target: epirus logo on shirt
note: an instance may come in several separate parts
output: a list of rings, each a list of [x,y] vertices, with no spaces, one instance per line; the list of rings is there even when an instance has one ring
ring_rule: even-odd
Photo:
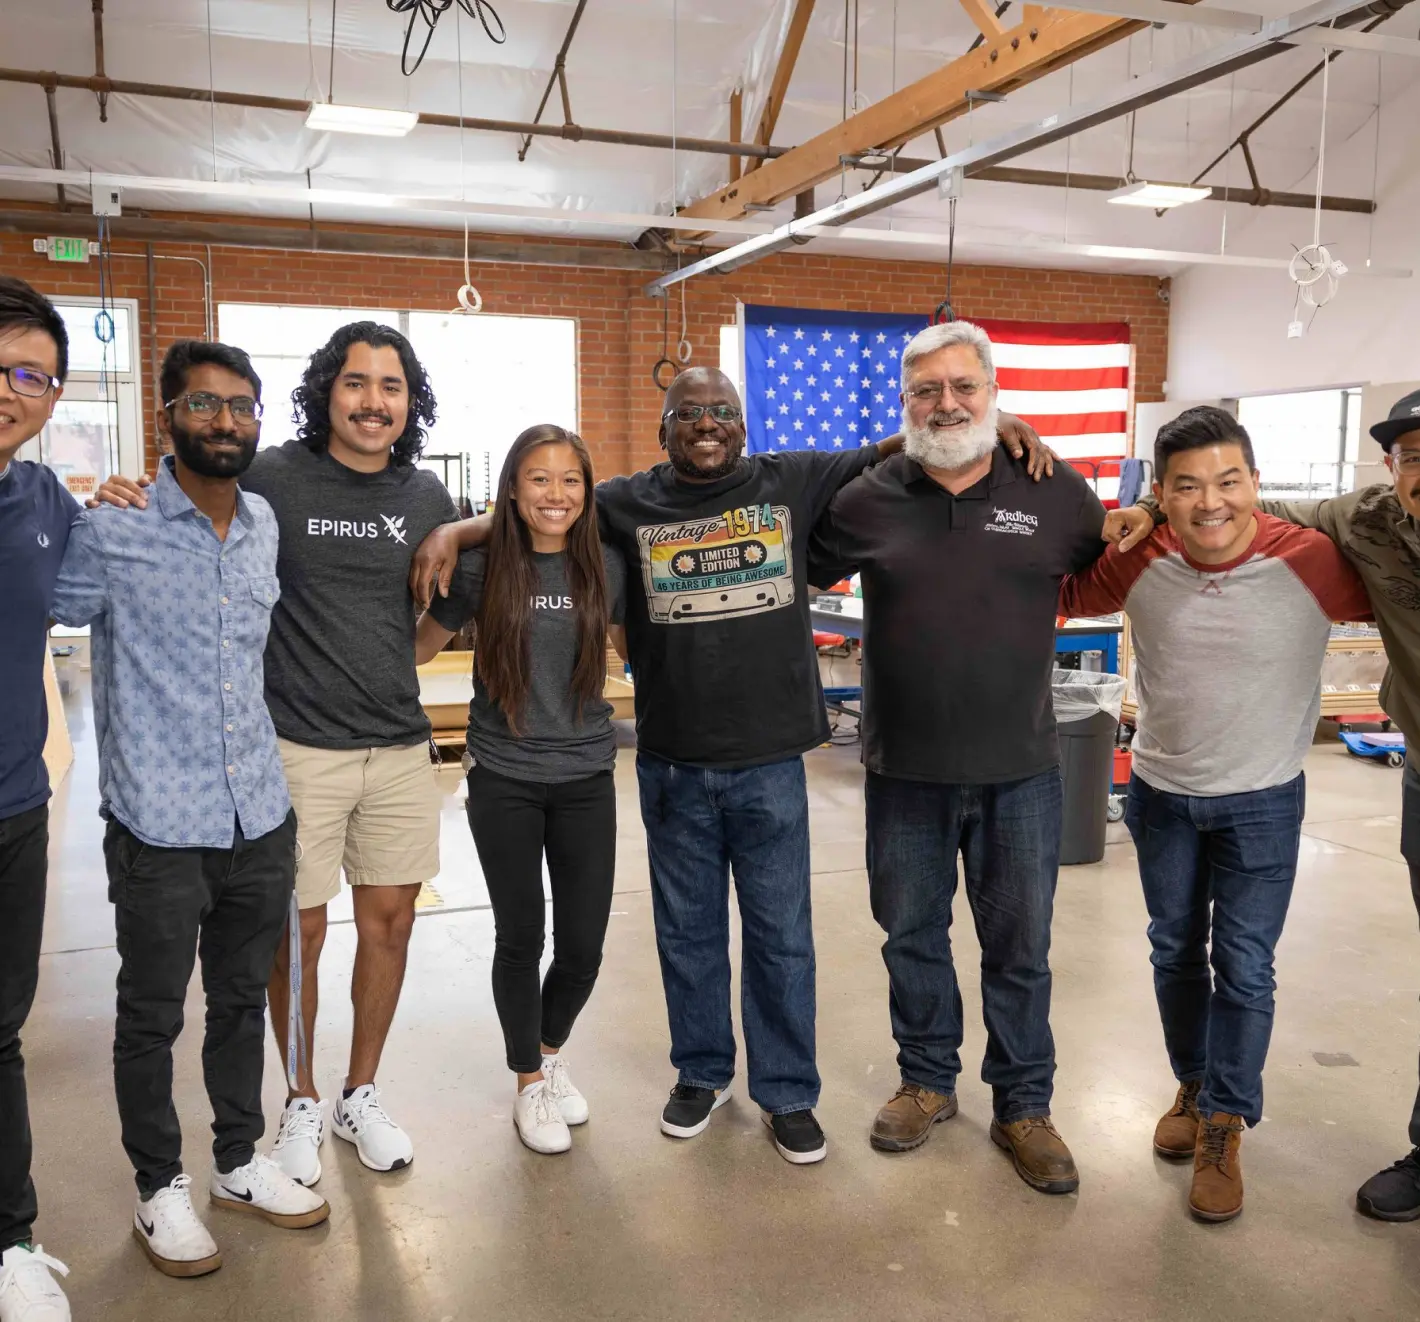
[[[985,531],[1033,536],[1038,529],[1038,517],[1019,511],[1013,511],[998,507],[993,507],[992,517],[985,526]]]
[[[366,539],[378,539],[381,532],[381,525],[371,521],[334,520],[312,517],[307,520],[307,532],[309,536]],[[402,545],[407,545],[404,515],[393,517],[381,514],[385,534]]]

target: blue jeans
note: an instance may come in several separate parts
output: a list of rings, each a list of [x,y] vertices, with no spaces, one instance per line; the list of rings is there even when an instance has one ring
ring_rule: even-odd
[[[768,1112],[782,1114],[815,1106],[821,1084],[815,1061],[815,959],[811,919],[808,808],[802,757],[741,770],[713,770],[669,761],[642,751],[637,756],[638,781],[649,855],[655,925],[671,1035],[671,1060],[682,1084],[722,1090],[733,1078],[736,1052],[731,1019],[729,940],[729,880],[732,869],[742,922],[742,1012],[751,1098]]]
[[[1062,783],[1058,769],[1022,781],[992,785],[947,785],[898,779],[869,772],[866,779],[867,861],[873,915],[888,936],[882,950],[890,981],[890,1015],[902,1080],[947,1095],[955,1092],[963,1033],[962,1006],[949,935],[959,852],[963,859],[967,893],[982,951],[982,1001],[988,1042],[981,1077],[992,1087],[994,1113],[1003,1123],[1050,1113],[1055,1063],[1050,1021],[1050,931],[1061,841]]]
[[[1130,784],[1126,821],[1135,842],[1147,908],[1156,994],[1170,1063],[1179,1082],[1203,1081],[1197,1103],[1202,1113],[1238,1114],[1252,1127],[1262,1117],[1262,1076],[1274,1018],[1274,952],[1283,928],[1294,883],[1305,802],[1304,776],[1266,790],[1215,797],[1189,796],[1155,790],[1135,775]]]

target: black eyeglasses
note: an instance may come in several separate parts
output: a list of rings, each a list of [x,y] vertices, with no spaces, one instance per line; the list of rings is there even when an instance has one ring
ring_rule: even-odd
[[[263,406],[251,396],[222,397],[208,392],[192,392],[169,401],[163,406],[171,410],[179,403],[185,403],[190,414],[201,421],[215,419],[226,405],[234,420],[240,423],[251,423],[261,419],[263,412]]]
[[[663,421],[673,417],[682,423],[693,424],[697,422],[708,413],[716,421],[722,423],[736,423],[744,417],[741,408],[724,404],[706,406],[687,404],[663,413]]]
[[[34,398],[41,398],[52,389],[58,389],[62,384],[60,379],[30,368],[15,366],[0,368],[0,375],[6,376],[12,389],[19,395]]]

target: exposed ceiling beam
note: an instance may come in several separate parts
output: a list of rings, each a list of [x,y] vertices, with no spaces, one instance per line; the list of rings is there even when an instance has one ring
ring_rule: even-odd
[[[1176,0],[1058,0],[1052,7],[1074,12],[1133,19],[1152,24],[1185,23],[1251,33],[1259,31],[1266,20],[1259,14],[1215,7],[1210,4],[1180,3]]]
[[[1136,78],[1102,99],[1069,108],[954,153],[909,174],[897,177],[821,210],[663,276],[646,287],[646,293],[660,298],[672,285],[700,274],[735,269],[802,241],[823,227],[840,226],[937,188],[957,171],[999,164],[1268,59],[1287,48],[1282,44],[1291,35],[1313,25],[1355,23],[1375,16],[1375,5],[1354,0],[1320,0],[1304,9],[1268,22],[1260,33],[1239,36],[1171,67]]]
[[[987,0],[959,0],[963,9],[977,27],[983,38],[992,39],[999,37],[1004,30],[995,10]]]
[[[967,91],[1009,91],[1140,29],[1141,24],[1054,9],[1042,11],[1031,6],[1025,21],[925,77],[897,91],[680,212],[682,216],[726,221],[746,214],[747,204],[775,204],[840,172],[840,157],[895,147],[959,115],[968,109]]]
[[[790,17],[783,46],[780,51],[765,103],[761,113],[754,141],[767,148],[771,143],[815,4],[815,0],[796,0],[794,9]],[[751,172],[759,166],[759,160],[752,160],[747,167]]]
[[[464,237],[434,233],[406,234],[274,225],[269,222],[249,224],[227,220],[200,221],[155,219],[124,216],[111,219],[108,229],[113,239],[153,243],[204,244],[226,247],[462,262]],[[667,270],[675,260],[669,255],[616,245],[575,244],[470,238],[469,257],[474,263],[525,264],[653,271]],[[85,213],[62,216],[39,210],[0,210],[0,232],[37,236],[52,234],[56,228],[81,236],[98,237],[97,219]]]
[[[1214,7],[1210,4],[1187,4],[1172,0],[1056,0],[1054,7],[1075,12],[1114,16],[1165,25],[1178,23],[1226,29],[1246,33],[1257,33],[1268,20],[1261,14]],[[1332,29],[1312,28],[1286,38],[1286,44],[1340,48],[1380,55],[1420,58],[1420,41],[1400,36],[1376,35]],[[980,0],[962,0],[963,4],[984,2]]]
[[[310,111],[311,101],[181,86],[62,74],[56,72],[0,68],[0,82],[86,90],[102,94],[117,94],[291,112],[305,116]],[[563,139],[724,155],[768,158],[783,154],[786,149],[675,135],[591,128],[575,124],[556,125],[464,117],[461,125],[467,129],[530,136],[558,137]],[[420,112],[418,122],[422,125],[458,128],[461,122],[458,116]]]

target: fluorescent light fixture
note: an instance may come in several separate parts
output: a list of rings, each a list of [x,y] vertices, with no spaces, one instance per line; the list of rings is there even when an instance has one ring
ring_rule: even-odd
[[[1213,191],[1211,187],[1153,183],[1145,181],[1131,183],[1108,194],[1105,200],[1111,203],[1151,208],[1157,210],[1166,209],[1206,199]]]
[[[318,131],[340,132],[383,137],[402,137],[407,135],[419,121],[417,112],[370,108],[317,102],[312,103],[305,127]]]

